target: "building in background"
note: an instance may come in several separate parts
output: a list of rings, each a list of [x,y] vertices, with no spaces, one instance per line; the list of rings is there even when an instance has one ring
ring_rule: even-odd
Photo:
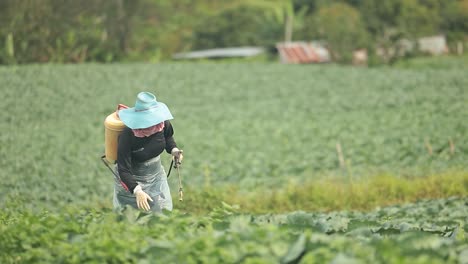
[[[431,55],[441,55],[446,54],[449,52],[446,39],[445,36],[439,35],[437,36],[424,37],[419,39],[418,40],[418,47],[420,52],[427,53]]]
[[[231,48],[222,48],[202,50],[183,53],[178,53],[173,55],[173,59],[208,59],[223,58],[246,57],[251,57],[259,55],[264,53],[265,49],[261,47],[233,47]]]
[[[294,64],[317,63],[321,63],[330,62],[330,54],[327,48],[320,42],[288,42],[286,43],[277,43],[276,47],[278,51],[280,62],[286,64]]]

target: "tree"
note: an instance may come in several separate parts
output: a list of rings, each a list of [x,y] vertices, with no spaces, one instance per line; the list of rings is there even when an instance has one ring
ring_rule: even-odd
[[[356,9],[347,4],[341,3],[336,3],[321,8],[312,15],[307,21],[307,26],[306,30],[310,39],[318,39],[325,40],[331,50],[331,54],[336,61],[346,62],[350,62],[352,58],[352,52],[357,49],[366,48],[368,45],[368,35],[360,14]]]
[[[282,28],[281,24],[278,24],[276,20],[264,16],[260,16],[262,9],[254,7],[244,6],[238,6],[240,7],[228,9],[221,13],[215,16],[210,16],[203,19],[201,23],[197,24],[193,29],[193,35],[192,44],[194,49],[201,49],[216,48],[238,46],[273,46],[281,38]]]
[[[374,43],[373,48],[380,54],[376,57],[374,53],[371,53],[371,60],[382,60],[386,63],[391,63],[398,59],[398,57],[408,54],[408,45],[402,45],[402,43],[411,42],[420,37],[439,33],[441,19],[438,11],[444,0],[390,0],[386,1],[370,0],[362,0],[360,8],[367,29],[370,33]]]
[[[233,8],[237,8],[241,6],[253,7],[263,11],[263,15],[269,18],[274,18],[279,23],[284,25],[284,42],[291,42],[292,38],[294,23],[294,6],[292,0],[238,0],[232,2],[226,6],[226,9]]]
[[[440,4],[440,8],[439,10],[441,19],[441,23],[440,27],[441,31],[445,33],[448,37],[448,41],[462,41],[466,39],[468,34],[468,0],[438,0],[445,2]]]
[[[437,9],[430,5],[426,6],[422,4],[417,0],[402,0],[399,12],[396,18],[396,25],[398,29],[402,32],[403,37],[411,39],[430,35],[437,34],[440,22],[440,18]]]

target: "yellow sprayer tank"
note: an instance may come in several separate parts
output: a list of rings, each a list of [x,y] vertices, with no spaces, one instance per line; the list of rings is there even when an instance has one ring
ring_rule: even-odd
[[[125,127],[124,123],[118,118],[117,111],[123,108],[128,108],[123,105],[119,105],[118,110],[113,113],[107,116],[104,122],[105,130],[105,154],[106,158],[110,163],[114,164],[117,159],[117,155],[118,137]]]

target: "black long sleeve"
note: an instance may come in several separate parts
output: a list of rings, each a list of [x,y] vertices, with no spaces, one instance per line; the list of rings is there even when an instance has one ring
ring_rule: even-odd
[[[171,154],[172,149],[176,147],[177,147],[176,143],[173,137],[174,132],[171,124],[169,121],[165,121],[164,133],[166,144],[165,148],[167,153]]]
[[[128,191],[133,193],[134,188],[138,185],[135,179],[132,175],[132,170],[131,172],[132,164],[132,157],[131,152],[132,154],[131,148],[132,144],[133,134],[132,129],[127,128],[120,134],[118,142],[117,163],[118,173],[122,182],[126,185]]]
[[[174,132],[170,121],[165,121],[164,130],[147,137],[140,138],[135,136],[130,128],[125,128],[119,137],[118,145],[117,166],[119,175],[122,181],[127,187],[129,192],[133,193],[134,188],[138,185],[132,172],[132,167],[134,163],[143,162],[159,155],[165,150],[170,154],[172,149],[177,146],[173,136]]]

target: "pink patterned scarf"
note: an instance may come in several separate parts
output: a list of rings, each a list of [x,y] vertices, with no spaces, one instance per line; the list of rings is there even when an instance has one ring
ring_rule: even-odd
[[[154,134],[163,130],[164,128],[164,122],[162,122],[158,124],[147,128],[139,129],[132,129],[135,136],[138,137],[148,137]]]

